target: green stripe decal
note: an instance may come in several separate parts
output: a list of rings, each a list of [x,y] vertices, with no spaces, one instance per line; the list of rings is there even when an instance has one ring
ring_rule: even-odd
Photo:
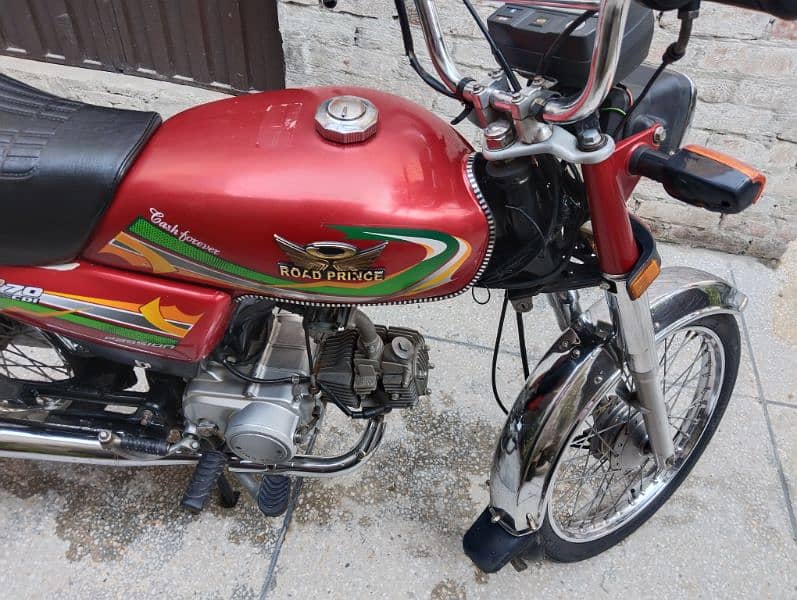
[[[48,317],[47,313],[52,313],[55,318],[81,326],[97,330],[123,338],[141,342],[169,346],[173,346],[177,343],[175,339],[132,329],[98,320],[84,315],[73,313],[64,313],[59,309],[47,307],[42,305],[5,298],[0,298],[0,310],[15,308],[40,314],[44,317]]]
[[[392,296],[415,285],[445,265],[456,255],[460,245],[457,239],[450,235],[435,231],[411,229],[370,227],[331,226],[347,235],[346,240],[369,240],[423,244],[424,240],[436,241],[445,246],[442,250],[401,272],[367,286],[355,287],[341,283],[326,282],[315,285],[281,278],[249,269],[228,261],[180,240],[172,235],[142,218],[138,218],[129,228],[129,232],[153,244],[203,266],[256,283],[274,287],[293,288],[298,291],[341,296]]]

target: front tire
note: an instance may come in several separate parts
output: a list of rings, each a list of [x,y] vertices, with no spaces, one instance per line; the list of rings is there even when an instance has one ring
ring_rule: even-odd
[[[735,385],[740,359],[740,335],[737,321],[732,315],[720,314],[697,319],[668,332],[657,341],[660,369],[676,451],[674,465],[662,472],[657,473],[639,412],[633,403],[633,386],[625,370],[619,370],[608,381],[608,389],[589,402],[589,414],[574,426],[568,442],[555,465],[546,515],[539,533],[543,554],[556,561],[571,562],[593,557],[620,542],[648,520],[671,496],[690,472],[710,441],[725,411]]]

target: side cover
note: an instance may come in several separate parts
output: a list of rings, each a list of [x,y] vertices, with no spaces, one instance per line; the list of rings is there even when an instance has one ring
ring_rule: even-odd
[[[207,356],[223,336],[231,308],[231,298],[225,293],[195,286],[160,280],[149,276],[122,272],[84,263],[74,263],[55,267],[0,267],[0,312],[17,319],[75,339],[140,354],[193,363]]]
[[[197,107],[175,116],[160,127],[129,172],[86,251],[88,260],[116,267],[154,273],[162,277],[197,281],[237,293],[257,293],[301,303],[348,304],[408,302],[447,297],[468,288],[486,261],[491,241],[489,217],[466,173],[472,148],[450,125],[413,102],[369,89],[340,87],[287,90],[242,96]],[[368,141],[346,145],[326,140],[316,131],[316,112],[327,99],[345,95],[358,96],[372,102],[380,113],[376,133]]]

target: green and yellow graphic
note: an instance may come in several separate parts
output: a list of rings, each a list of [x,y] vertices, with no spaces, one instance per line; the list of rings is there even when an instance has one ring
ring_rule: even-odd
[[[345,234],[347,240],[374,241],[384,244],[399,242],[414,244],[423,248],[426,254],[421,261],[395,273],[386,273],[379,277],[356,277],[351,275],[297,280],[260,272],[231,262],[184,241],[140,217],[104,247],[102,252],[115,255],[133,266],[161,274],[172,273],[236,288],[299,298],[308,297],[314,299],[381,299],[399,296],[411,296],[439,286],[449,281],[471,254],[471,245],[461,238],[436,231],[415,229],[347,226],[333,226],[329,227]]]
[[[140,304],[109,299],[82,296],[32,288],[39,290],[35,297],[31,295],[0,296],[0,311],[35,318],[53,318],[77,325],[101,331],[110,335],[145,344],[170,347],[174,347],[187,335],[203,315],[188,315],[174,306],[162,306],[159,297],[144,304]]]

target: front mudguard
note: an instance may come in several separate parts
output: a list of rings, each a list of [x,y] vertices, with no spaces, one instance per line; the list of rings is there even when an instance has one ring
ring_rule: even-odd
[[[613,343],[613,327],[606,302],[600,301],[589,308],[573,326],[564,332],[539,363],[529,378],[511,410],[496,449],[490,480],[490,510],[494,519],[512,535],[526,535],[539,530],[544,518],[554,466],[568,439],[573,427],[592,407],[590,401],[609,391],[616,382],[618,372]],[[663,337],[686,321],[712,314],[741,312],[746,303],[746,297],[728,283],[711,274],[691,268],[673,267],[664,270],[648,291],[657,339]]]

